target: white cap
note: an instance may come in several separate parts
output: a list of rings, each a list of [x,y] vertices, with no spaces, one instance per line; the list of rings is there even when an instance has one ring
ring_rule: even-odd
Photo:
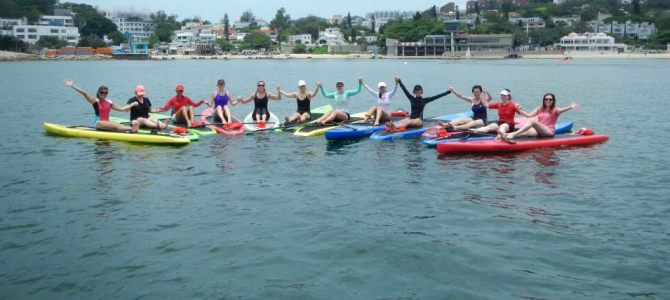
[[[298,84],[299,88],[301,86],[306,86],[306,82],[303,80],[299,80]]]
[[[388,87],[387,86],[385,82],[381,82],[378,84],[378,88],[384,87]]]
[[[504,95],[509,96],[510,94],[507,90],[503,90],[499,93],[502,95]]]

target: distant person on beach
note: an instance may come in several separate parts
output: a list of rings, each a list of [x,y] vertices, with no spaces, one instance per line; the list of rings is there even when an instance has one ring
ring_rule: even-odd
[[[283,95],[290,98],[295,98],[297,102],[297,110],[290,116],[285,116],[285,124],[289,124],[295,122],[303,123],[311,119],[311,100],[317,95],[319,87],[321,86],[321,82],[317,82],[314,91],[310,92],[307,92],[306,87],[306,82],[303,80],[299,80],[298,85],[299,91],[291,93],[287,93],[281,90],[279,92]]]
[[[258,81],[256,91],[245,98],[239,97],[237,98],[237,102],[242,102],[244,105],[252,100],[254,101],[254,106],[253,117],[255,121],[261,125],[260,127],[264,127],[265,123],[270,117],[270,113],[268,109],[268,99],[277,100],[281,100],[281,88],[278,84],[276,87],[278,92],[276,95],[268,92],[266,90],[264,81]]]
[[[356,90],[344,90],[344,83],[340,81],[336,83],[336,92],[332,92],[326,93],[322,85],[319,87],[322,94],[325,98],[336,100],[336,109],[330,111],[319,118],[314,122],[317,124],[323,124],[333,122],[339,122],[346,121],[351,119],[348,105],[351,97],[360,93],[362,85],[362,78],[358,78],[358,86]]]
[[[426,104],[445,96],[451,93],[451,91],[447,91],[431,97],[422,97],[423,89],[421,85],[415,85],[413,89],[413,95],[408,91],[399,77],[395,77],[396,83],[398,83],[405,94],[411,105],[411,111],[410,116],[396,123],[390,122],[386,122],[386,131],[394,131],[403,130],[407,128],[417,128],[422,127],[424,122],[423,118],[423,114]]]
[[[176,95],[169,99],[166,104],[158,109],[160,111],[164,111],[171,107],[172,107],[171,119],[173,123],[186,123],[187,127],[191,127],[195,115],[194,112],[193,107],[197,107],[203,103],[204,103],[203,99],[197,102],[193,102],[190,98],[184,95],[184,87],[182,84],[178,84],[175,88]]]
[[[476,85],[472,87],[473,97],[464,96],[454,90],[450,85],[449,89],[455,96],[467,102],[471,103],[471,109],[473,113],[473,118],[460,118],[447,122],[438,121],[437,124],[448,130],[466,130],[472,128],[477,128],[485,126],[487,122],[487,115],[488,103],[492,98],[488,90],[480,85]],[[482,92],[487,95],[485,97],[481,97]]]
[[[362,122],[366,122],[370,117],[375,117],[375,120],[373,124],[375,126],[379,125],[380,122],[384,122],[391,121],[391,114],[390,101],[393,97],[397,90],[398,84],[396,81],[393,89],[389,92],[387,91],[387,87],[385,82],[380,82],[377,86],[379,90],[375,90],[373,89],[363,82],[363,86],[369,93],[375,97],[377,101],[377,105],[372,105],[366,114]]]
[[[108,89],[105,85],[99,87],[95,98],[82,89],[74,85],[73,81],[69,79],[64,80],[64,84],[72,88],[76,91],[83,95],[86,100],[93,106],[95,113],[94,123],[96,129],[116,131],[124,131],[137,132],[139,128],[139,122],[135,121],[131,122],[132,127],[130,127],[109,121],[110,110],[112,109],[117,111],[124,112],[129,110],[136,104],[130,104],[120,107],[116,104],[105,98],[108,94]]]
[[[569,110],[579,108],[579,103],[573,102],[570,106],[561,108],[556,106],[556,98],[553,93],[548,93],[543,96],[543,100],[542,104],[530,113],[520,110],[520,114],[528,118],[531,118],[537,116],[537,120],[530,119],[527,123],[516,131],[507,134],[503,133],[499,136],[503,140],[513,139],[520,136],[543,137],[551,137],[555,135],[555,125],[558,118],[561,114]]]
[[[211,93],[210,100],[209,102],[205,102],[205,104],[211,107],[213,106],[214,111],[213,112],[214,121],[220,122],[224,125],[232,121],[232,116],[228,104],[234,105],[238,103],[233,101],[230,91],[225,90],[226,81],[220,78],[217,82],[217,90]]]
[[[127,103],[128,104],[138,103],[130,109],[130,120],[133,121],[137,120],[140,124],[141,127],[157,129],[163,129],[167,127],[167,121],[163,122],[154,117],[152,117],[148,114],[160,111],[156,109],[152,109],[152,105],[150,100],[145,96],[146,92],[144,86],[140,85],[137,85],[134,90],[135,95],[128,100]]]

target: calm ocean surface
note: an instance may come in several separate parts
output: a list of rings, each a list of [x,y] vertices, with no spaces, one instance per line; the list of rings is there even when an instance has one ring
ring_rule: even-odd
[[[0,62],[3,112],[0,151],[0,299],[670,299],[670,216],[669,127],[670,63],[666,60],[576,60],[560,66],[549,60],[467,61],[336,60],[172,60],[168,61]],[[144,84],[154,106],[164,104],[178,82],[186,86],[185,94],[194,99],[207,98],[221,77],[235,96],[253,93],[257,80],[264,79],[272,92],[276,83],[293,92],[299,79],[306,79],[311,90],[318,79],[331,91],[336,81],[343,80],[346,88],[354,88],[359,75],[369,84],[390,83],[397,74],[407,85],[422,84],[427,96],[441,92],[451,85],[466,95],[474,83],[488,87],[497,101],[500,89],[510,88],[516,101],[529,110],[539,105],[543,93],[554,92],[561,107],[578,100],[582,107],[559,118],[610,136],[609,142],[582,148],[535,150],[512,155],[440,157],[418,139],[384,142],[367,139],[342,143],[328,143],[323,137],[303,138],[284,133],[206,137],[184,148],[145,146],[113,141],[47,136],[41,122],[90,125],[93,111],[83,97],[61,84],[66,77],[93,94],[99,85],[109,86],[111,100],[126,102],[136,84]],[[426,118],[467,110],[470,105],[450,95],[427,106]],[[295,109],[295,99],[270,102],[270,109],[282,117]],[[363,92],[351,100],[352,113],[367,109],[375,100]],[[253,104],[232,106],[233,114],[241,118],[253,109]],[[391,106],[409,109],[408,102],[399,92]],[[319,95],[311,107],[330,103]]]

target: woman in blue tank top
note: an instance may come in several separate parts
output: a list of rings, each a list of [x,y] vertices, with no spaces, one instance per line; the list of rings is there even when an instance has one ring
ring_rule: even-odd
[[[219,79],[217,82],[217,91],[212,92],[210,99],[206,104],[214,109],[213,114],[215,121],[220,121],[224,125],[232,121],[232,116],[228,104],[234,105],[238,102],[230,101],[232,98],[230,91],[225,90],[225,80]]]
[[[477,128],[485,126],[487,122],[487,116],[488,102],[492,99],[490,94],[486,88],[484,88],[480,85],[476,85],[472,87],[473,97],[464,96],[453,89],[450,85],[449,90],[453,92],[455,96],[467,102],[471,102],[471,108],[473,112],[473,118],[461,118],[446,122],[438,121],[438,125],[442,126],[448,130],[467,130],[470,128]],[[482,92],[486,94],[485,97],[481,97]]]

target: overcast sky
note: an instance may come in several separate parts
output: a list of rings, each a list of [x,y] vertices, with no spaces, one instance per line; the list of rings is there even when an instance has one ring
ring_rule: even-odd
[[[447,0],[440,2],[433,0],[388,0],[383,2],[366,0],[336,0],[326,1],[286,0],[278,1],[256,0],[231,1],[211,0],[176,1],[165,0],[71,0],[69,2],[84,3],[104,9],[126,8],[131,7],[138,9],[148,9],[152,11],[162,10],[168,14],[177,14],[180,20],[187,17],[199,16],[214,23],[223,18],[224,13],[228,14],[231,22],[238,19],[244,11],[251,10],[255,16],[260,17],[269,22],[273,19],[276,12],[279,8],[284,7],[291,18],[295,19],[309,15],[315,15],[320,17],[329,18],[336,14],[346,15],[349,11],[353,15],[365,16],[366,13],[381,10],[424,10],[433,5],[441,6],[449,2],[453,2],[464,10],[466,0]]]

